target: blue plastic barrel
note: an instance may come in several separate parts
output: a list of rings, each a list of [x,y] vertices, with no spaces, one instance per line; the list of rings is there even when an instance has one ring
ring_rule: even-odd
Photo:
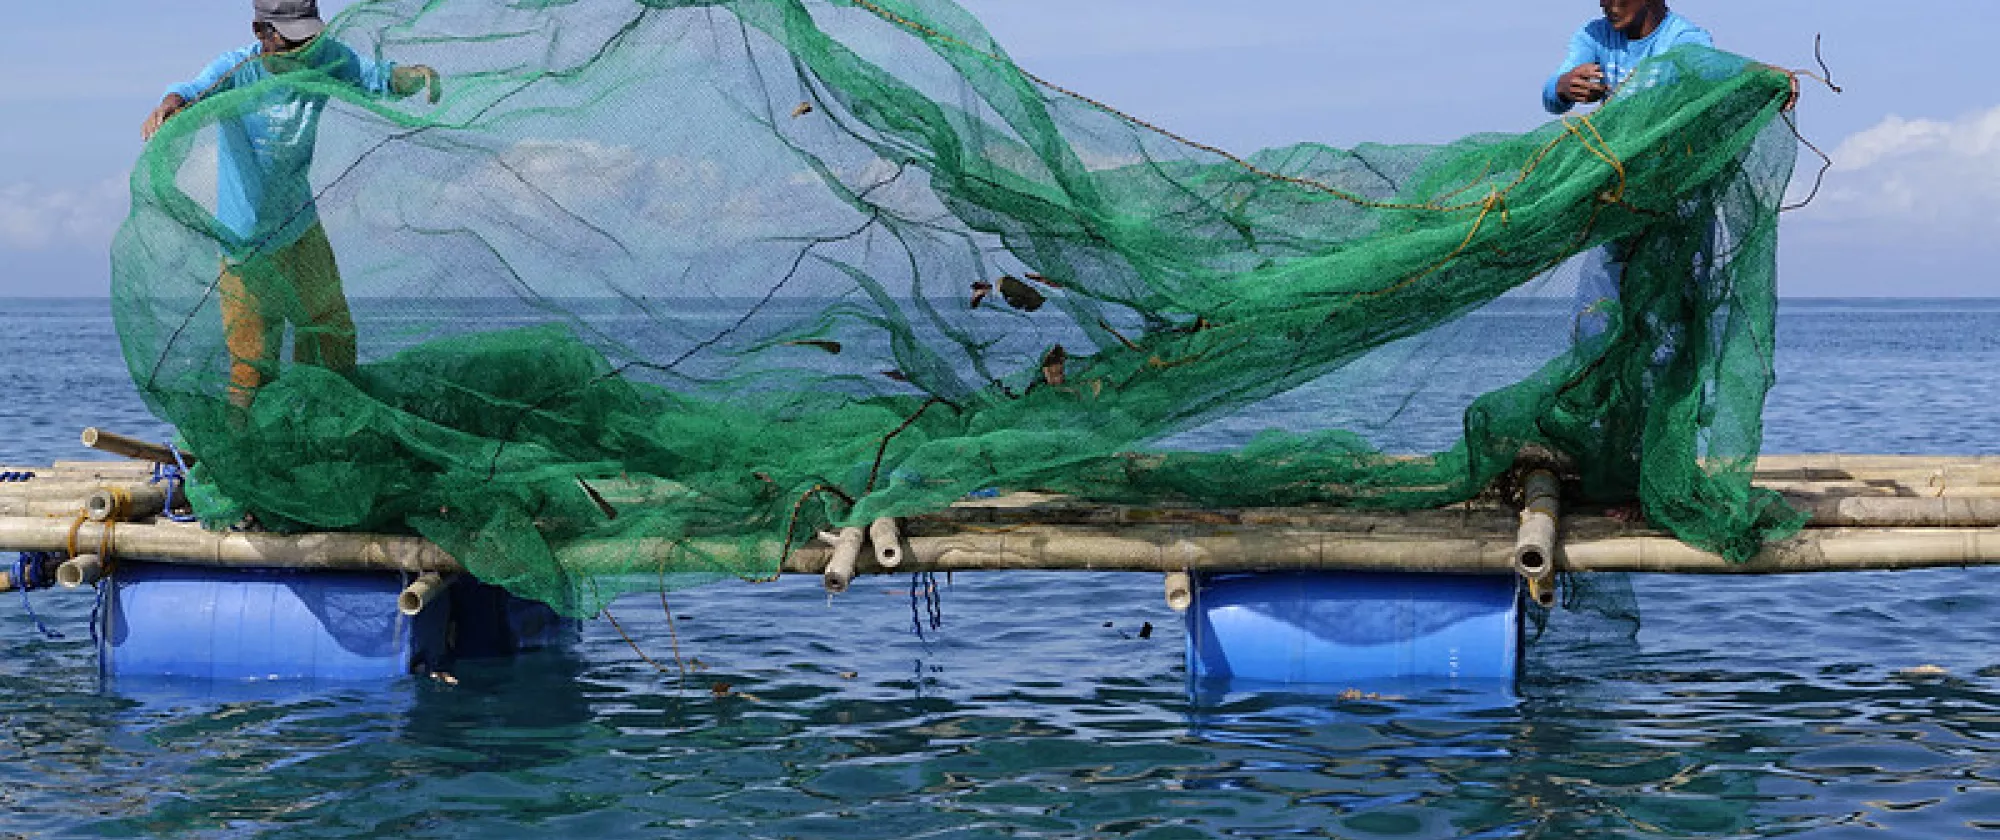
[[[575,637],[576,622],[558,618],[549,608],[462,577],[416,618],[401,616],[395,602],[410,578],[397,573],[223,569],[124,561],[107,584],[98,624],[100,668],[107,676],[185,678],[225,681],[258,680],[366,681],[391,679],[417,671],[444,670],[460,656],[498,656]]]
[[[1265,685],[1372,689],[1405,687],[1412,682],[1485,688],[1514,683],[1520,668],[1522,610],[1515,576],[1323,572],[1198,575],[1192,605],[1185,615],[1189,677],[1209,684],[1222,680],[1239,689]]]

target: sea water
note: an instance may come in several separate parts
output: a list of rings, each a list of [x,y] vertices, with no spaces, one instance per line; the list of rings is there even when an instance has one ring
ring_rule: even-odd
[[[377,686],[104,685],[96,671],[84,592],[0,593],[0,836],[247,837],[1516,837],[1967,837],[2000,832],[2000,574],[1987,569],[1740,579],[1641,576],[1595,600],[1614,609],[1556,615],[1532,643],[1517,694],[1499,697],[1425,693],[1369,699],[1234,693],[1192,700],[1185,682],[1182,632],[1152,576],[1019,573],[940,577],[941,625],[906,578],[867,578],[832,603],[811,578],[628,596],[572,650],[460,667],[455,684],[415,678]],[[1989,454],[2000,448],[2000,301],[1789,301],[1780,309],[1779,383],[1769,402],[1767,451]],[[169,434],[132,392],[104,301],[0,301],[0,463],[35,464],[86,457],[75,436],[87,424],[158,439]]]

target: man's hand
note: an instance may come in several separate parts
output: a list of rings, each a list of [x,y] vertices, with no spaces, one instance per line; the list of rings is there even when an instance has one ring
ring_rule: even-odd
[[[170,117],[186,107],[186,100],[178,94],[169,93],[148,117],[142,127],[142,138],[149,141]]]
[[[1577,67],[1562,76],[1557,85],[1557,94],[1563,101],[1571,103],[1593,103],[1603,100],[1608,94],[1601,67],[1594,63],[1586,63]]]
[[[390,86],[391,92],[398,96],[409,96],[421,90],[428,90],[428,103],[435,104],[440,101],[443,92],[440,74],[431,67],[424,65],[410,65],[396,68],[391,73]]]

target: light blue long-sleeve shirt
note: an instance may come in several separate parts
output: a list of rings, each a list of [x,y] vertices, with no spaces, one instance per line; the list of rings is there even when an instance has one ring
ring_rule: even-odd
[[[316,143],[317,124],[327,98],[281,83],[265,85],[241,110],[219,121],[217,220],[235,240],[228,243],[231,254],[240,258],[253,251],[267,252],[291,243],[319,221],[308,174]],[[393,64],[365,61],[346,46],[330,38],[322,38],[298,50],[266,58],[259,43],[223,54],[193,79],[168,89],[189,103],[295,73],[310,73],[340,81],[379,95],[389,92]]]
[[[1563,75],[1584,64],[1595,63],[1602,69],[1606,86],[1615,91],[1625,84],[1627,77],[1643,60],[1663,54],[1676,47],[1690,44],[1714,48],[1714,43],[1710,33],[1677,14],[1670,11],[1659,26],[1645,39],[1632,40],[1610,25],[1607,19],[1599,18],[1584,25],[1572,38],[1564,64],[1546,81],[1543,92],[1543,105],[1552,114],[1567,113],[1574,105],[1558,96],[1558,84]]]

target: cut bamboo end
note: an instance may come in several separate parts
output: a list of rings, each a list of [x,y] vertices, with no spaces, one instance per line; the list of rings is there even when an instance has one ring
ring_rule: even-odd
[[[846,592],[855,574],[859,556],[866,538],[866,532],[857,526],[841,529],[837,534],[822,532],[820,538],[832,545],[832,554],[822,574],[825,589],[831,594],[840,594]]]
[[[422,574],[399,594],[397,604],[399,613],[407,617],[415,617],[421,614],[439,594],[445,590],[446,582],[440,574],[433,572],[427,572]]]
[[[162,511],[166,503],[166,487],[160,484],[146,485],[108,486],[99,489],[86,498],[84,505],[85,515],[92,521],[127,521],[142,516],[151,516]]]
[[[196,460],[191,453],[179,452],[168,446],[106,431],[89,426],[82,431],[81,442],[88,447],[134,459],[164,464],[191,464]]]
[[[894,518],[884,517],[876,520],[869,526],[868,539],[873,547],[877,563],[884,569],[894,569],[902,562],[904,547],[902,543],[900,526]]]
[[[1532,581],[1548,578],[1555,570],[1555,554],[1558,547],[1558,521],[1561,483],[1551,471],[1535,470],[1529,474],[1523,486],[1524,494],[1520,525],[1513,554],[1513,568],[1519,575]]]
[[[1556,603],[1556,587],[1553,577],[1530,577],[1526,579],[1530,599],[1538,605],[1544,608],[1553,608]]]
[[[1193,604],[1193,587],[1191,576],[1184,572],[1172,572],[1164,575],[1164,595],[1168,606],[1177,612],[1186,612]]]
[[[101,556],[94,554],[82,554],[63,562],[56,568],[55,577],[58,584],[65,588],[75,588],[94,585],[104,577],[105,565]]]

